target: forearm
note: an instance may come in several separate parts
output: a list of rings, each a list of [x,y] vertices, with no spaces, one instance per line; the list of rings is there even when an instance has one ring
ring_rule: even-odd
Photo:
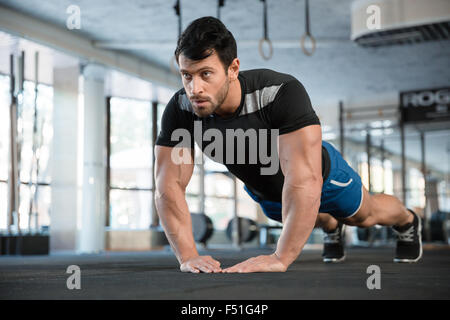
[[[316,180],[312,179],[307,183],[296,186],[284,186],[282,198],[282,213],[284,226],[277,244],[277,248],[275,253],[287,267],[297,258],[304,246],[314,227],[320,205],[321,183]]]
[[[196,248],[195,241],[193,237],[191,216],[188,207],[183,190],[179,187],[176,187],[169,190],[161,191],[157,191],[155,199],[156,201],[156,205],[161,224],[162,225],[169,242],[180,264],[189,259],[198,256],[198,252]]]

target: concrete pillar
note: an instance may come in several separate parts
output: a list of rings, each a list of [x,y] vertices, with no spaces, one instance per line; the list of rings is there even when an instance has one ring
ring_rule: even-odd
[[[53,71],[53,86],[54,90],[53,99],[54,106],[53,111],[53,142],[50,163],[52,182],[52,198],[50,216],[51,221],[50,232],[50,252],[75,252],[77,248],[77,214],[78,210],[77,195],[77,161],[78,153],[77,149],[78,139],[78,98],[79,66],[76,64],[69,66],[55,67]]]
[[[394,195],[401,200],[402,198],[402,172],[400,168],[397,168],[393,169],[393,187]]]
[[[83,177],[82,200],[81,227],[79,235],[79,253],[95,253],[105,250],[105,203],[106,181],[106,113],[105,84],[105,69],[101,65],[89,64],[83,68],[84,117],[83,158]]]
[[[438,183],[437,179],[429,178],[428,178],[426,182],[425,189],[425,193],[427,201],[427,204],[426,204],[429,208],[429,213],[431,214],[436,212],[439,211],[439,204],[438,187]],[[428,217],[429,218],[432,216]]]

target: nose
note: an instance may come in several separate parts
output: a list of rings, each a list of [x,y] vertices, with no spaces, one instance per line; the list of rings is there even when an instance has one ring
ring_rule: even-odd
[[[201,78],[197,77],[193,77],[192,80],[189,85],[190,85],[190,87],[191,95],[195,96],[200,95],[204,92],[203,89],[203,84]]]

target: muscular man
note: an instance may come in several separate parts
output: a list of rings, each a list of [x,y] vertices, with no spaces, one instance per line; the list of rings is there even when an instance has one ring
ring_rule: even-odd
[[[321,227],[325,231],[324,262],[342,261],[345,257],[342,238],[345,224],[364,228],[376,225],[392,226],[398,234],[398,239],[394,262],[417,262],[422,256],[420,219],[395,197],[383,194],[372,195],[364,188],[358,175],[346,162],[333,146],[322,140],[320,122],[312,107],[307,93],[301,83],[292,76],[265,69],[239,72],[240,65],[234,37],[219,20],[212,17],[203,17],[192,22],[179,38],[175,54],[179,66],[184,88],[176,92],[166,107],[162,120],[162,128],[156,143],[156,204],[161,223],[183,272],[284,272],[299,255],[314,227]],[[284,224],[275,252],[270,255],[257,256],[222,270],[219,262],[210,256],[200,256],[194,242],[191,219],[185,196],[185,191],[194,169],[193,150],[196,141],[205,154],[212,144],[224,143],[223,149],[217,148],[207,156],[223,163],[231,173],[244,182],[245,189],[254,200],[258,202],[267,216]],[[250,132],[258,132],[256,146],[270,146],[275,128],[277,133],[275,137],[276,145],[270,151],[277,154],[276,170],[268,170],[267,158],[255,157],[255,142],[249,143]],[[230,136],[230,132],[245,132],[244,141],[235,141],[238,134]],[[199,126],[204,132],[213,129],[208,136],[196,133]]]

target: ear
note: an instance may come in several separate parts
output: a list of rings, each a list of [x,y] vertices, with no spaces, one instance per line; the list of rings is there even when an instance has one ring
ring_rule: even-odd
[[[235,58],[230,65],[228,69],[229,80],[232,81],[236,80],[238,77],[239,72],[240,62],[238,58]]]

